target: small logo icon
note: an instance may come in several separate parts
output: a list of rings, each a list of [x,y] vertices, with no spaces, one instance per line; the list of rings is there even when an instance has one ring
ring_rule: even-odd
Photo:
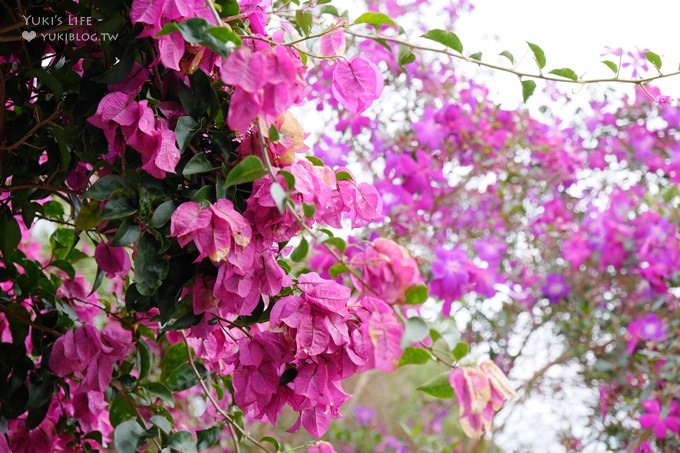
[[[29,42],[36,38],[37,34],[35,31],[23,31],[22,36],[23,39]]]

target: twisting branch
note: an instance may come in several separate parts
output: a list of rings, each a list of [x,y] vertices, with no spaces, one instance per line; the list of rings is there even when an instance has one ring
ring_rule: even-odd
[[[0,147],[0,151],[11,151],[20,147],[27,141],[41,128],[45,125],[49,123],[56,118],[62,113],[60,108],[57,108],[50,116],[44,119],[38,123],[30,130],[23,137],[13,144],[11,145]]]
[[[262,451],[269,452],[269,450],[261,443],[254,438],[247,432],[226,412],[222,409],[212,395],[205,382],[201,376],[194,362],[192,351],[187,339],[186,332],[181,331],[187,354],[187,358],[191,368],[199,383],[205,395],[209,400],[217,412],[223,417],[230,427],[231,429],[232,438],[236,453],[240,452],[238,440],[235,433],[237,431],[252,443],[261,449]]]
[[[680,71],[649,77],[637,79],[626,79],[617,77],[590,79],[580,79],[574,80],[566,78],[548,75],[541,73],[529,73],[515,70],[511,68],[486,62],[462,55],[446,48],[440,48],[416,44],[403,39],[388,36],[367,34],[351,31],[348,26],[344,31],[350,35],[359,38],[388,41],[405,46],[409,48],[447,55],[448,56],[465,62],[516,75],[521,78],[542,79],[542,80],[560,82],[577,84],[582,85],[600,83],[619,83],[632,84],[641,86],[653,81],[680,75]]]

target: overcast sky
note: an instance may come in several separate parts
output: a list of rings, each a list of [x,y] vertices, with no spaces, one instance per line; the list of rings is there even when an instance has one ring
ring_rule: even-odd
[[[610,77],[614,74],[600,62],[607,47],[628,50],[651,50],[660,55],[663,61],[662,72],[677,72],[680,61],[680,2],[673,0],[575,0],[476,0],[474,12],[460,19],[457,30],[467,52],[483,51],[485,59],[493,60],[500,51],[507,49],[521,62],[519,68],[534,71],[535,66],[525,41],[534,42],[542,47],[547,57],[546,69],[570,67],[583,78]],[[509,105],[522,100],[516,77],[496,74],[498,86],[497,91]],[[657,82],[667,96],[680,99],[680,76]],[[500,57],[497,62],[508,63]],[[590,96],[585,91],[582,96]]]

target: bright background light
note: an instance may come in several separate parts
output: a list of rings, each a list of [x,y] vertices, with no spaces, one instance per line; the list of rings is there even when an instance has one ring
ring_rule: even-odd
[[[518,69],[534,72],[536,68],[526,40],[542,46],[547,58],[546,70],[568,67],[584,78],[612,77],[613,73],[600,61],[606,58],[614,60],[611,56],[604,57],[608,47],[625,51],[650,50],[660,55],[663,62],[662,73],[678,72],[680,61],[679,31],[680,27],[680,2],[669,0],[650,0],[643,2],[636,0],[480,0],[472,2],[475,7],[471,14],[463,14],[457,25],[456,31],[465,46],[466,53],[483,51],[483,59],[508,65],[508,61],[496,54],[508,49],[519,63]],[[521,104],[521,92],[516,76],[495,72],[484,81],[491,81],[490,90],[509,108]],[[680,76],[654,82],[664,94],[676,99],[680,98]],[[592,94],[576,85],[560,84],[562,88],[571,92],[575,98],[590,98]],[[598,84],[602,88],[611,87],[632,92],[632,87],[619,84]],[[537,92],[542,88],[539,81]]]

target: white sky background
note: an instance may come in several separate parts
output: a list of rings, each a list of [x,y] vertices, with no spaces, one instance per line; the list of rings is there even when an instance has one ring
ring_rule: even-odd
[[[482,51],[484,60],[509,65],[505,57],[495,57],[500,51],[509,50],[519,63],[518,69],[535,72],[536,67],[526,41],[534,42],[544,49],[547,60],[546,70],[568,66],[583,78],[613,77],[613,73],[602,62],[604,54],[607,46],[626,50],[650,50],[660,55],[663,62],[662,73],[676,72],[680,63],[680,2],[674,0],[529,0],[475,0],[473,13],[462,16],[458,23],[456,31],[468,53]],[[494,72],[485,81],[494,80],[489,86],[493,96],[507,108],[517,107],[521,101],[521,90],[516,76]],[[680,76],[654,82],[665,94],[676,100],[680,97]],[[576,101],[588,102],[593,94],[571,84],[560,84],[560,88],[571,93]],[[612,87],[631,91],[633,87],[620,84],[598,84],[601,88]],[[539,81],[536,94],[543,86]]]

